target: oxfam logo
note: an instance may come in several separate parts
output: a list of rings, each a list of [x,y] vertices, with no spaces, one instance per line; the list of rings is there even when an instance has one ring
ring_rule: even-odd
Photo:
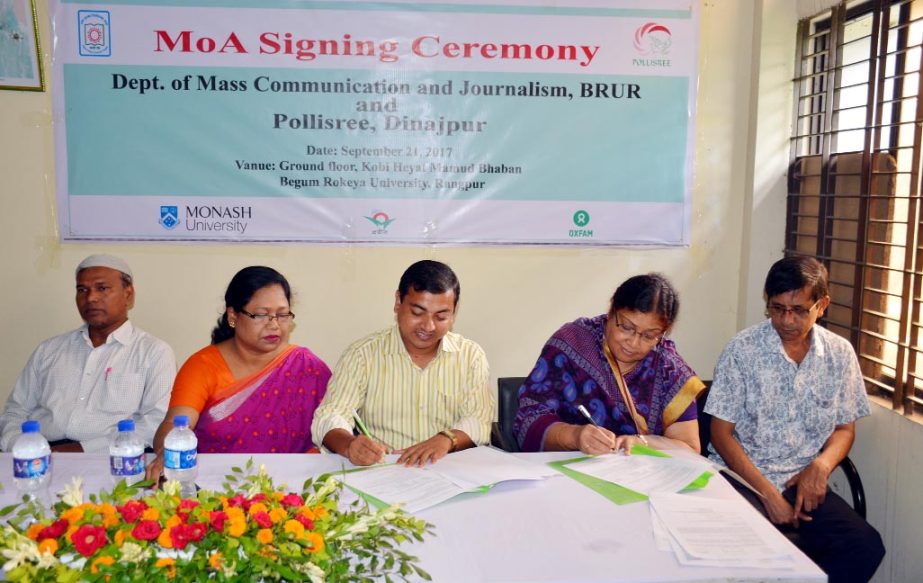
[[[574,213],[573,217],[573,221],[575,225],[579,227],[583,227],[587,225],[590,220],[590,216],[588,212],[584,210],[579,210]]]
[[[593,230],[586,228],[590,220],[590,216],[588,212],[584,210],[577,210],[573,215],[572,219],[574,224],[578,228],[567,231],[570,238],[593,238]]]

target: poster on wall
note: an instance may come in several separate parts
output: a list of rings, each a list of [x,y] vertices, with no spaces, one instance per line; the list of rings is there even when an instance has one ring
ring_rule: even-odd
[[[691,164],[697,64],[698,0],[595,0],[556,3],[542,0],[454,0],[436,3],[413,1],[191,0],[183,3],[132,0],[86,3],[70,0],[52,0],[53,92],[58,212],[62,239],[248,242],[623,245],[681,246],[689,243]]]

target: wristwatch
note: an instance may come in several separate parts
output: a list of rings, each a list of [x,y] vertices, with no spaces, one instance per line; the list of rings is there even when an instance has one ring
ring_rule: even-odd
[[[450,453],[456,451],[458,444],[457,438],[454,432],[450,429],[446,429],[439,432],[440,435],[444,435],[446,437],[451,440],[451,447],[449,451]]]

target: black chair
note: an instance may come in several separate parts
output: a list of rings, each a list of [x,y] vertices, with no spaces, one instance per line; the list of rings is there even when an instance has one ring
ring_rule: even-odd
[[[856,467],[852,460],[847,456],[840,463],[838,467],[843,473],[847,481],[852,499],[852,508],[865,520],[867,509],[864,488]],[[707,448],[710,441],[711,416],[704,411],[712,381],[704,381],[706,387],[697,398],[697,404],[699,431],[702,455],[708,456]]]
[[[508,452],[519,452],[518,443],[513,434],[513,423],[519,408],[519,389],[525,381],[527,377],[500,377],[498,381],[498,421],[493,423],[491,434],[491,444]]]

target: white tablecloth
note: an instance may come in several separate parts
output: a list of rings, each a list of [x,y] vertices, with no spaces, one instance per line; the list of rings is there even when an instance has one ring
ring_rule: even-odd
[[[466,494],[417,514],[435,526],[435,535],[406,549],[420,558],[423,566],[437,583],[514,582],[779,581],[826,581],[824,573],[794,547],[794,569],[779,570],[710,568],[680,566],[672,554],[655,549],[647,502],[618,506],[564,475],[537,482],[501,483],[485,494]],[[204,488],[216,488],[233,465],[241,466],[252,456],[257,464],[264,464],[279,485],[282,481],[298,491],[306,478],[351,465],[339,456],[294,454],[239,455],[201,454],[198,484]],[[109,485],[107,457],[102,455],[57,453],[53,455],[52,491],[58,491],[74,476],[83,476],[86,493]],[[5,487],[0,494],[0,506],[18,499],[12,480],[12,463],[10,454],[0,454],[0,479]],[[719,474],[701,491],[686,495],[725,498],[739,495]],[[571,454],[517,454],[526,459],[546,461],[575,455]]]

